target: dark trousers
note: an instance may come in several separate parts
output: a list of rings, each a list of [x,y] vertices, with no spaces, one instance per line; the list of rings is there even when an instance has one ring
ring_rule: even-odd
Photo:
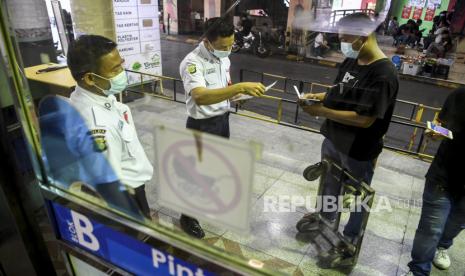
[[[329,159],[348,171],[349,174],[359,180],[363,180],[367,185],[371,185],[374,173],[375,160],[361,161],[354,159],[347,155],[338,151],[334,145],[329,139],[325,139],[322,145],[322,157]],[[362,212],[352,212],[343,232],[346,237],[355,238],[360,232],[364,213],[367,211],[363,209]],[[332,176],[326,176],[322,196],[331,196],[336,197],[340,195],[341,183]],[[321,212],[321,215],[325,218],[332,221],[332,220],[336,219],[337,212]],[[356,183],[351,183],[352,185],[356,185]]]
[[[465,227],[465,197],[457,198],[453,198],[442,186],[427,179],[426,182],[423,195],[423,203],[420,221],[415,235],[411,254],[412,260],[408,265],[414,275],[426,276],[430,274],[432,263],[437,247],[447,249],[452,246],[453,240]]]
[[[229,121],[229,112],[225,113],[226,114],[205,119],[195,119],[191,117],[188,117],[186,125],[186,128],[196,130],[207,133],[227,138],[231,137],[230,136]]]
[[[134,196],[126,190],[122,191],[121,188],[124,186],[118,181],[110,183],[102,184],[96,186],[96,189],[99,194],[107,203],[113,207],[119,208],[121,211],[132,214],[136,216],[142,213],[145,217],[150,218],[150,211],[146,197],[145,190],[145,185],[142,185],[134,189]],[[94,193],[91,191],[86,191],[85,186],[83,191],[92,194]]]
[[[207,133],[223,137],[228,138],[230,137],[229,122],[229,112],[225,113],[226,114],[205,119],[195,119],[189,116],[186,123],[186,128],[196,130]],[[186,216],[182,213],[181,219],[184,217],[189,219],[193,218]]]
[[[134,197],[143,215],[150,219],[151,218],[149,205],[148,204],[145,191],[145,185],[142,185],[134,189],[135,194]]]

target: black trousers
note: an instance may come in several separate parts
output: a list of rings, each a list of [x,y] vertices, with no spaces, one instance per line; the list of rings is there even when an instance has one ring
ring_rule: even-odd
[[[230,136],[229,121],[229,112],[225,113],[225,114],[205,119],[195,119],[191,117],[188,117],[186,125],[186,128],[192,129],[211,134],[216,135],[227,138],[231,137]]]
[[[134,197],[143,215],[150,219],[151,218],[150,213],[150,209],[147,200],[145,190],[145,184],[134,189],[135,193]]]
[[[229,112],[225,113],[226,114],[205,119],[195,119],[189,116],[186,123],[186,128],[196,130],[207,133],[223,137],[228,138],[230,137],[229,122]],[[181,219],[185,218],[190,219],[194,219],[190,217],[182,214]]]

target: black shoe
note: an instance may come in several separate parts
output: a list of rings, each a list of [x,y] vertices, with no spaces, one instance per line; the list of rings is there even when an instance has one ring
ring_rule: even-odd
[[[205,234],[199,223],[196,219],[183,215],[181,215],[180,220],[180,224],[183,231],[187,233],[187,234],[196,238],[201,239],[205,237]]]
[[[355,250],[346,246],[345,244],[341,243],[320,256],[319,265],[322,268],[328,269],[331,268],[342,267],[355,266],[355,255],[354,257]]]
[[[300,220],[299,221],[296,226],[297,230],[301,233],[306,233],[315,231],[319,230],[320,226],[321,217],[320,217],[319,213],[308,213]]]
[[[325,165],[321,162],[316,163],[316,164],[309,166],[304,170],[303,175],[304,178],[309,181],[313,181],[317,179],[323,174],[325,167]]]

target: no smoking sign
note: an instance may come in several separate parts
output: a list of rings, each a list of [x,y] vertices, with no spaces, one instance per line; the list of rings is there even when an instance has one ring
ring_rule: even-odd
[[[157,160],[156,165],[159,189],[158,200],[161,205],[174,210],[197,218],[201,221],[207,221],[212,224],[238,231],[248,231],[251,193],[254,167],[254,151],[251,145],[238,143],[206,134],[202,134],[197,143],[191,131],[162,128],[156,130],[154,134]]]

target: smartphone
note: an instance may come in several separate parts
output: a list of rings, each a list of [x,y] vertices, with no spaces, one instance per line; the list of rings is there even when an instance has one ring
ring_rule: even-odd
[[[449,130],[445,128],[435,124],[432,122],[428,121],[427,124],[427,128],[447,138],[452,139],[453,139],[453,135],[452,131]]]

